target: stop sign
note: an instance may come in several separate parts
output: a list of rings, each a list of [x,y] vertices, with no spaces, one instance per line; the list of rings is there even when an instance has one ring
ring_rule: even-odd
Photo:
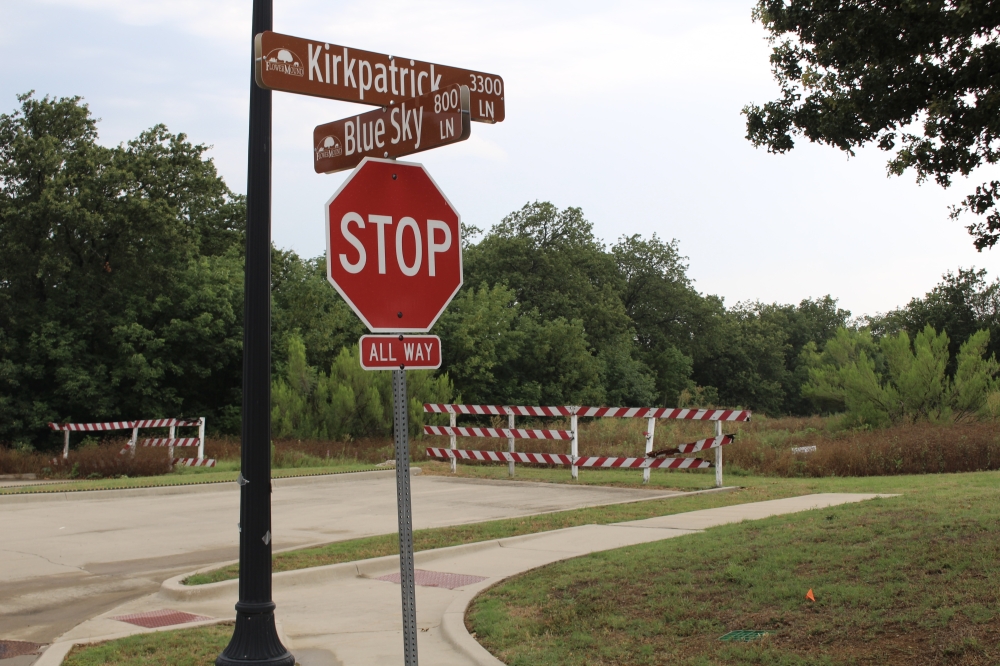
[[[463,283],[460,216],[421,164],[365,158],[326,205],[327,271],[329,281],[372,332],[425,332],[430,329]]]

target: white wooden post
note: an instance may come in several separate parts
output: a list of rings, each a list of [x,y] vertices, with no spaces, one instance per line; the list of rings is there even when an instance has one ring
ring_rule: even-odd
[[[67,428],[64,432],[64,442],[63,459],[68,459],[70,433],[70,432]]]
[[[168,447],[168,457],[169,461],[168,465],[170,469],[173,469],[174,449],[173,445],[171,443]],[[175,438],[175,426],[169,426],[169,439],[172,440]]]
[[[453,428],[457,427],[457,415],[452,407],[449,404],[448,409],[450,413],[450,426]],[[454,451],[457,449],[457,438],[455,434],[450,434],[450,449]],[[450,462],[452,473],[457,473],[457,459],[453,456]]]
[[[571,447],[571,475],[573,479],[578,479],[578,468],[575,464],[578,458],[578,416],[574,413],[571,417],[572,440]]]
[[[647,431],[645,434],[645,451],[647,455],[653,451],[654,437],[654,432],[656,421],[655,417],[647,418]],[[650,469],[646,467],[643,471],[643,483],[648,484],[650,477]]]
[[[129,442],[130,454],[131,458],[135,456],[137,442],[138,432],[139,429],[136,425],[133,429],[131,438]]]
[[[206,421],[205,417],[199,417],[199,436],[198,459],[201,460],[205,457],[204,451],[205,439],[205,431]]]
[[[722,460],[722,446],[717,446],[715,450],[716,485],[716,487],[722,487],[723,483]],[[718,443],[721,443],[722,431],[722,426],[721,421],[715,421],[715,435]]]
[[[513,411],[509,407],[504,409],[508,412],[508,428],[513,430],[515,426],[515,417]],[[515,477],[515,463],[511,460],[508,464],[508,473],[509,477]],[[515,450],[515,441],[514,437],[508,437],[508,452],[513,453]]]

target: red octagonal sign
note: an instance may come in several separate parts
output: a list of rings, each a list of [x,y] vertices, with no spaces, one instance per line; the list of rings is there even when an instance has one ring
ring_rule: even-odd
[[[326,205],[327,278],[372,332],[426,332],[430,329],[463,283],[460,216],[421,164],[365,158]]]

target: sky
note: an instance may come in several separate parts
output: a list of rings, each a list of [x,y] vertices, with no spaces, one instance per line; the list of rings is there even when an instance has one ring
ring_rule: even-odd
[[[830,294],[856,316],[888,311],[931,289],[946,271],[975,266],[997,274],[1000,253],[976,252],[962,222],[948,219],[949,208],[998,171],[983,170],[945,190],[933,183],[917,184],[913,175],[887,177],[886,154],[872,147],[853,156],[800,139],[792,152],[774,156],[746,141],[742,107],[776,98],[778,88],[771,75],[765,31],[751,20],[752,0],[672,0],[459,2],[448,0],[414,2],[275,0],[275,31],[357,48],[499,74],[505,85],[506,121],[494,125],[475,123],[468,141],[406,158],[424,163],[466,222],[486,229],[531,200],[580,207],[605,243],[633,234],[677,240],[699,292],[721,295],[729,305],[742,301],[793,303]],[[0,59],[6,63],[0,82],[0,113],[14,112],[18,93],[83,97],[99,122],[100,142],[113,146],[158,123],[208,146],[219,172],[234,191],[245,193],[249,87],[251,83],[250,0],[0,0]],[[275,92],[272,237],[276,244],[310,258],[325,252],[323,206],[348,173],[317,175],[311,166],[313,126],[371,109],[354,104]]]

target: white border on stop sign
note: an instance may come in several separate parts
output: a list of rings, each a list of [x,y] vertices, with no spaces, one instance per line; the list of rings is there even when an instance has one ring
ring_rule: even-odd
[[[443,190],[423,164],[390,159],[370,157],[364,158],[327,201],[324,207],[324,217],[325,223],[327,280],[337,291],[352,310],[372,333],[426,333],[430,331],[464,284],[464,266],[463,262],[461,216]],[[425,328],[406,328],[402,327],[386,328],[373,328],[353,302],[332,279],[330,254],[332,250],[330,236],[330,205],[368,162],[375,162],[419,168],[423,171],[456,216],[457,222],[457,243],[459,266],[459,283],[429,325]]]

